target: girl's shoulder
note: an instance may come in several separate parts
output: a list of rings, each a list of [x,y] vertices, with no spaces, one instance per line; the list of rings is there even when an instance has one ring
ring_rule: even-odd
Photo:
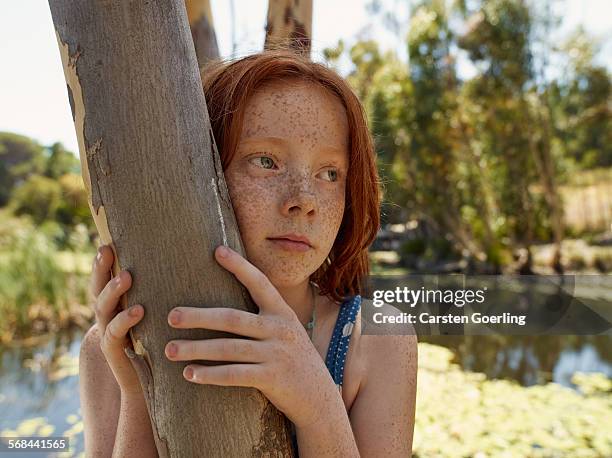
[[[405,373],[416,373],[418,354],[418,342],[414,325],[407,323],[392,323],[383,317],[402,317],[402,312],[390,304],[375,305],[371,299],[362,298],[359,316],[359,344],[364,366],[364,378],[373,377],[373,373],[383,371],[395,372],[399,370]]]
[[[377,322],[376,313],[386,316],[401,315],[401,311],[387,303],[377,307],[370,299],[362,298],[360,310],[355,324],[356,332],[354,336],[356,346],[352,349],[355,353],[354,368],[358,368],[358,388],[352,394],[349,406],[344,392],[342,393],[355,436],[360,438],[360,450],[364,448],[364,454],[379,453],[381,449],[395,456],[409,456],[413,432],[416,401],[418,355],[416,334],[413,326],[409,324],[402,325]]]
[[[417,344],[415,327],[411,324],[402,322],[403,312],[396,307],[386,303],[376,304],[370,299],[366,298],[361,298],[361,308],[360,313],[362,333],[366,335],[386,335],[405,336],[403,337],[411,336],[413,339],[405,339]]]
[[[335,313],[336,326],[349,320],[349,315],[356,315],[350,321],[354,321],[351,332],[349,353],[358,354],[358,361],[354,361],[364,370],[367,370],[368,362],[375,361],[389,353],[398,352],[410,358],[416,358],[417,352],[417,338],[414,326],[408,323],[393,323],[388,320],[384,320],[383,317],[390,317],[401,316],[402,312],[394,306],[385,303],[376,306],[371,299],[360,296],[350,298],[341,303],[335,303],[338,309]],[[344,320],[339,312],[344,308]]]
[[[397,374],[398,377],[416,378],[417,352],[417,340],[412,325],[407,325],[400,327],[396,325],[378,324],[372,318],[374,313],[382,313],[389,316],[401,312],[393,306],[386,304],[381,307],[375,307],[371,299],[359,297],[359,307],[351,334],[346,361],[342,395],[348,411],[368,382],[379,384],[378,378],[386,374],[394,378],[392,374]],[[354,309],[355,297],[341,304],[345,307]],[[336,311],[336,322],[338,316]]]

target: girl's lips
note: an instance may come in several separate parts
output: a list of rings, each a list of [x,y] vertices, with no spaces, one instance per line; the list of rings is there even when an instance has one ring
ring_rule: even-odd
[[[306,243],[293,241],[286,239],[267,239],[270,241],[276,246],[286,251],[299,252],[305,252],[312,248]]]

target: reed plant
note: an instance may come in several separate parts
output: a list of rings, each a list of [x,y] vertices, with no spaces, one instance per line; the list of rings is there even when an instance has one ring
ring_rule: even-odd
[[[56,226],[36,226],[27,218],[1,217],[5,215],[0,215],[0,339],[5,342],[16,336],[26,336],[39,332],[54,330],[69,323],[75,306],[87,304],[87,273],[67,268],[59,261],[67,257],[78,257],[81,253],[59,251],[55,241]]]

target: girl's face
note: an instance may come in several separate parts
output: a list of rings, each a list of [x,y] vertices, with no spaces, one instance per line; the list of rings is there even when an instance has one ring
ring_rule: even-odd
[[[268,83],[254,93],[247,102],[244,121],[236,153],[224,173],[248,259],[264,273],[277,288],[299,285],[306,280],[323,264],[330,252],[339,229],[344,214],[346,179],[348,168],[349,128],[345,110],[340,100],[317,84],[296,80]],[[286,243],[277,239],[290,234],[305,236],[311,245]]]

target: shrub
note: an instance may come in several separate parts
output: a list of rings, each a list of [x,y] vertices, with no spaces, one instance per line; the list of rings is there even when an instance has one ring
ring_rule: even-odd
[[[14,191],[10,201],[9,206],[16,215],[29,214],[37,225],[41,224],[46,220],[54,220],[61,205],[62,197],[62,192],[60,184],[55,180],[39,175],[32,175]]]
[[[63,237],[63,228],[56,223],[48,221],[36,228],[30,216],[13,217],[7,209],[0,209],[0,340],[9,340],[13,337],[57,329],[73,322],[78,324],[85,319],[89,319],[91,309],[86,305],[88,301],[89,259],[92,255],[86,226],[80,223],[67,237],[68,243],[77,250],[59,252],[54,239]]]

